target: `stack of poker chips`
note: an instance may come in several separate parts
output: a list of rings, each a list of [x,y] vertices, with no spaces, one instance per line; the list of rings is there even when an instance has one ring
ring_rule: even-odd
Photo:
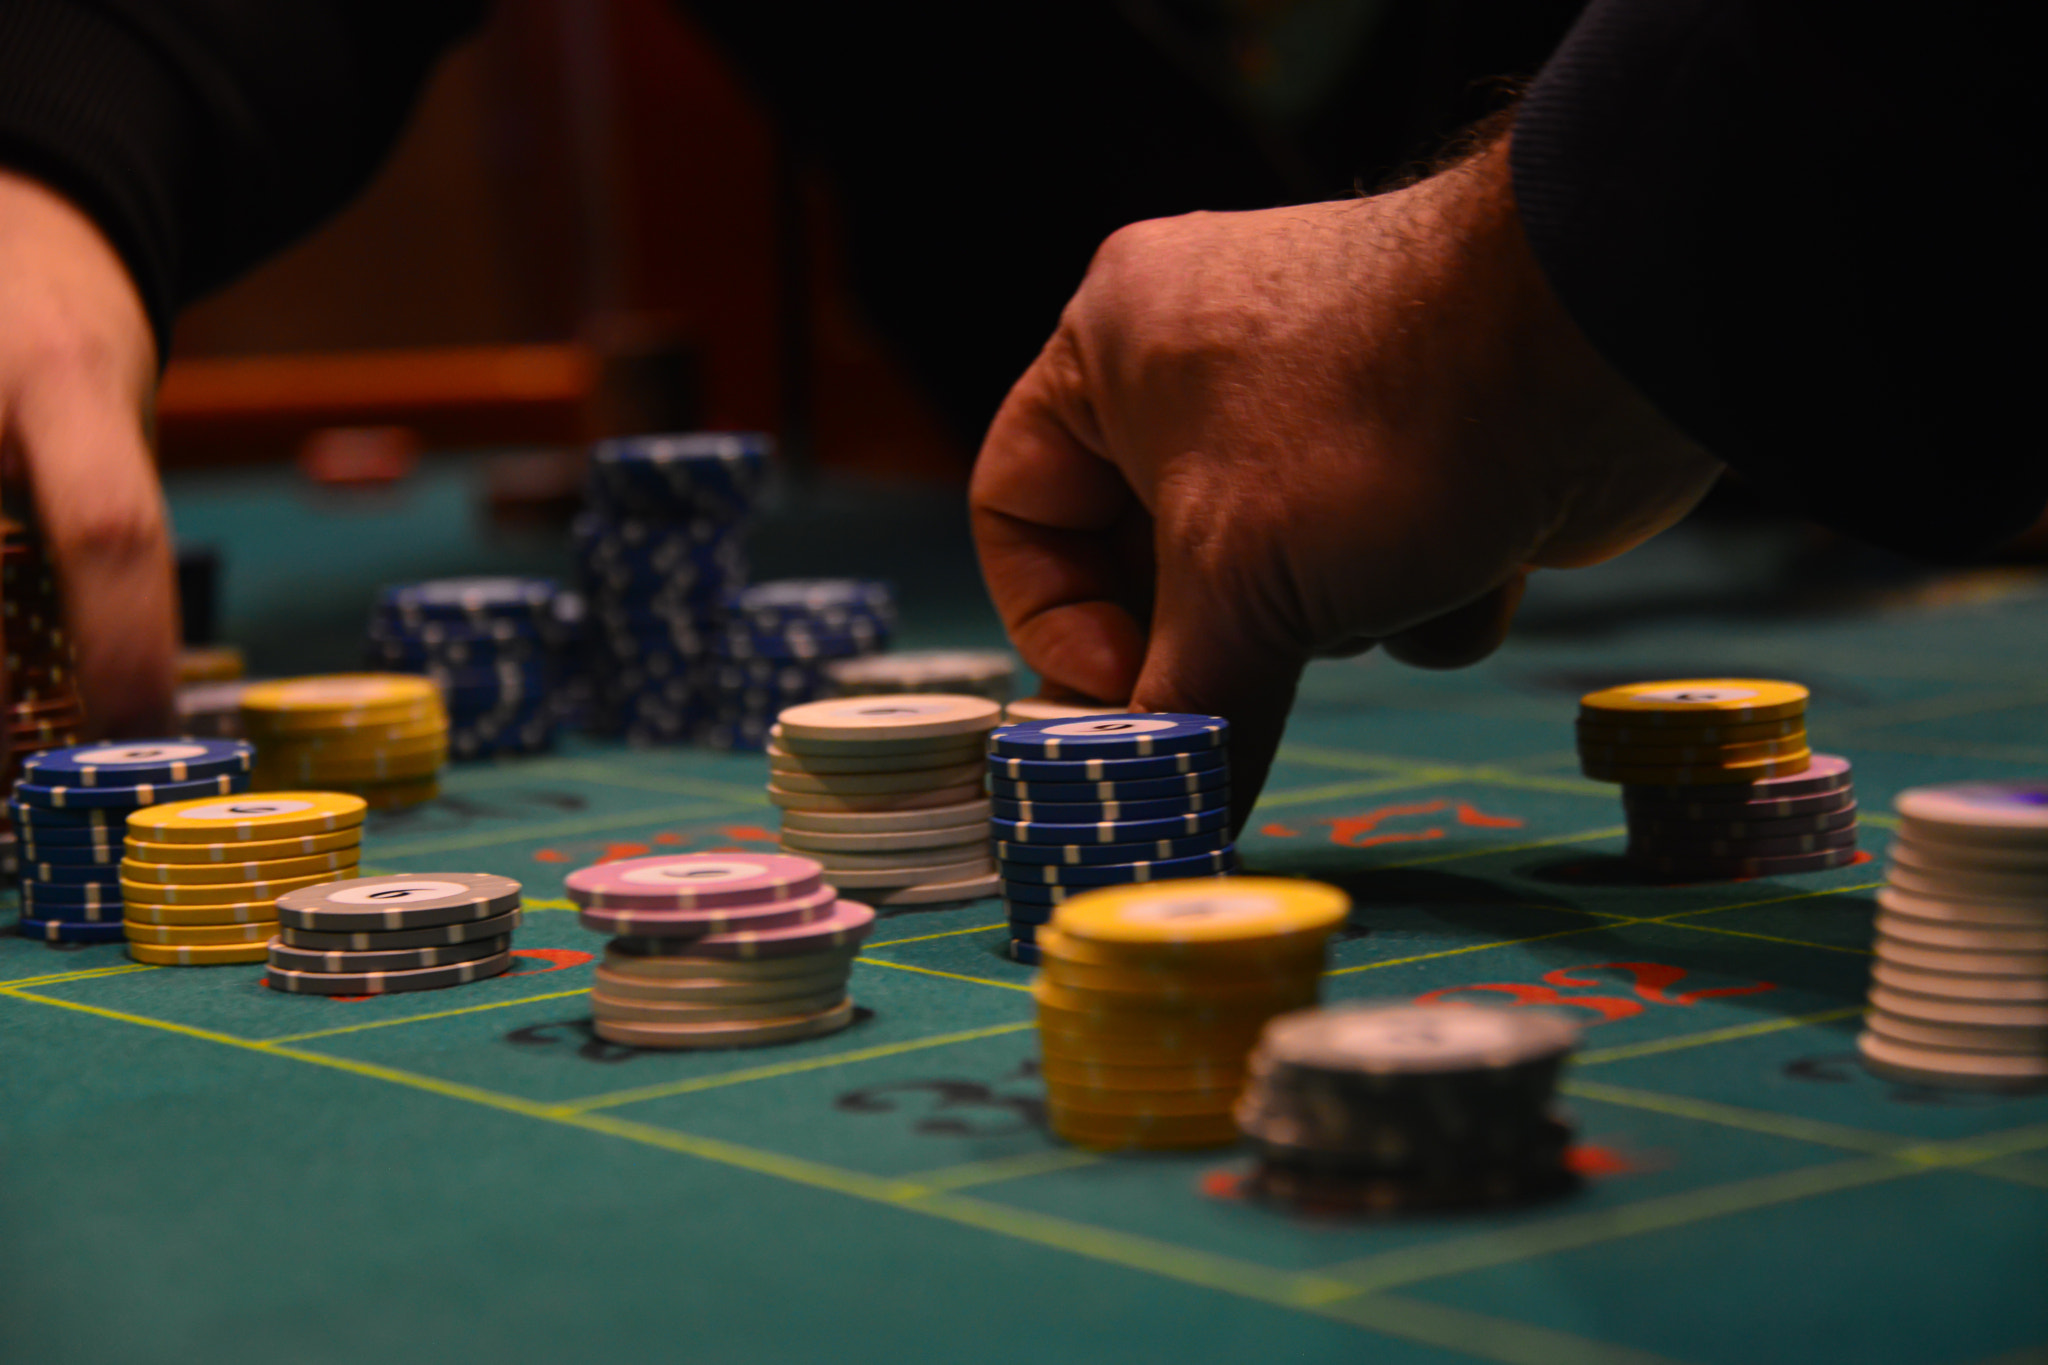
[[[837,663],[875,653],[886,647],[895,626],[894,598],[886,584],[858,580],[802,579],[770,581],[725,596],[726,617],[714,636],[711,712],[696,738],[711,748],[759,750],[766,745],[770,725],[782,709],[835,695],[836,688],[826,671]]]
[[[0,638],[4,638],[5,736],[0,741],[0,792],[10,791],[22,775],[22,764],[32,754],[77,744],[84,711],[76,689],[72,641],[66,629],[61,598],[41,540],[31,522],[0,515]],[[22,836],[10,819],[0,815],[0,877],[10,878],[18,872]]]
[[[589,474],[588,508],[573,524],[572,533],[584,603],[584,625],[594,727],[640,744],[689,741],[709,719],[710,645],[726,593],[747,579],[744,533],[768,480],[773,443],[765,434],[699,433],[606,441],[594,448]]]
[[[1882,1075],[1918,1083],[1984,1089],[2032,1088],[2048,1082],[2048,781],[1966,783],[1906,790],[1895,801],[1901,824],[1891,846],[1887,885],[1878,894],[1877,936],[1868,1014],[1858,1047],[1867,1066]]]
[[[1314,1212],[1388,1213],[1512,1204],[1559,1193],[1573,1180],[1564,1160],[1571,1130],[1551,1113],[1558,1076],[1578,1037],[1578,1025],[1557,1015],[1493,1006],[1433,1007],[1391,1003],[1350,1005],[1283,1015],[1268,1024],[1250,1061],[1250,1081],[1236,1107],[1237,1120],[1260,1158],[1247,1188],[1256,1195]]]
[[[245,735],[258,746],[253,788],[260,791],[312,788],[355,793],[375,809],[415,804],[439,795],[439,773],[448,756],[448,723],[438,688],[427,679],[404,674],[364,673],[313,676],[254,684],[242,694],[242,716]]]
[[[816,861],[784,855],[707,855],[632,858],[581,869],[566,880],[584,926],[613,938],[592,990],[593,1030],[606,1041],[644,1048],[707,1049],[765,1045],[819,1036],[847,1027],[855,1014],[847,983],[853,956],[875,922],[872,909],[840,898]]]
[[[62,748],[29,756],[14,791],[12,812],[23,839],[21,934],[53,942],[120,942],[123,937],[122,911],[126,877],[122,860],[124,823],[132,813],[194,798],[215,799],[248,790],[252,753],[250,745],[236,741],[176,739]]]
[[[768,797],[782,810],[781,845],[793,854],[822,863],[845,894],[879,906],[969,901],[995,893],[998,879],[990,855],[989,803],[983,792],[987,735],[997,724],[1000,707],[986,698],[940,694],[904,694],[836,699],[795,706],[782,712],[770,736]]]
[[[1232,1109],[1246,1078],[1247,1059],[1269,1019],[1315,1003],[1329,937],[1349,913],[1349,896],[1334,886],[1286,879],[1244,878],[1230,880],[1112,887],[1088,892],[1060,906],[1039,939],[1041,970],[1033,984],[1052,1131],[1069,1143],[1099,1149],[1215,1146],[1233,1142],[1239,1133]]]
[[[381,593],[370,627],[368,658],[371,667],[424,675],[441,690],[447,715],[449,752],[459,760],[536,753],[552,747],[560,720],[557,620],[558,585],[547,579],[477,577],[439,580],[389,587]]]
[[[915,692],[978,695],[1001,703],[1008,700],[1015,681],[1016,660],[1006,652],[994,650],[935,650],[884,653],[833,662],[825,667],[826,676],[836,694],[846,696]]]
[[[292,993],[355,996],[402,993],[455,986],[503,974],[512,964],[511,939],[520,919],[522,884],[493,874],[426,872],[326,881],[291,891],[277,899],[278,936],[267,944],[265,983],[274,989]]]
[[[1804,722],[1808,690],[1793,683],[1750,679],[1703,679],[1648,682],[1606,689],[1582,697],[1577,732],[1582,769],[1591,778],[1622,783],[1631,861],[1661,876],[1700,880],[1800,873],[1843,866],[1856,859],[1856,804],[1847,760],[1811,752]]]
[[[196,966],[263,962],[268,941],[278,930],[278,898],[289,892],[352,874],[359,860],[360,827],[367,806],[361,798],[341,793],[300,791],[268,793],[229,800],[209,798],[153,807],[128,816],[120,888],[125,904],[123,927],[133,959],[157,965]]]
[[[1228,723],[1220,717],[1158,713],[1133,713],[1023,721],[999,727],[989,738],[993,826],[1012,941],[1011,956],[1026,963],[1037,963],[1036,929],[1053,918],[1054,907],[1094,886],[1225,875],[1236,868],[1229,826],[1231,793],[1227,749]]]
[[[1036,697],[1009,702],[1005,709],[1005,721],[1011,723],[1033,720],[1064,719],[1101,715],[1129,714],[1129,707],[1065,702]]]
[[[242,737],[241,700],[252,683],[236,680],[181,685],[177,690],[176,701],[179,727],[186,734],[200,737],[229,739]]]

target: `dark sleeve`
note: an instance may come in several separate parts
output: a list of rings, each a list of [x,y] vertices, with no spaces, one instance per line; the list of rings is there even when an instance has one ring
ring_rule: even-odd
[[[1513,126],[1512,162],[1516,199],[1532,245],[1558,295],[1598,349],[1678,425],[1776,498],[1835,528],[1909,553],[1950,557],[1980,552],[2028,527],[2048,500],[2048,463],[2038,440],[2041,161],[2033,102],[2031,7],[1971,0],[1935,7],[1786,0],[1594,0],[1529,91]]]
[[[0,162],[39,178],[73,199],[105,229],[135,276],[161,343],[178,308],[311,229],[366,183],[394,141],[436,57],[478,20],[484,0],[0,0]]]

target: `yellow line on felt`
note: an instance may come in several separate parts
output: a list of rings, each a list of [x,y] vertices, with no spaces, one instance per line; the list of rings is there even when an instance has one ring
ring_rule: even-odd
[[[1105,1159],[1101,1154],[1070,1148],[1062,1148],[946,1167],[901,1178],[907,1185],[924,1192],[948,1192],[1097,1164]]]
[[[1336,1321],[1510,1365],[1675,1365],[1671,1358],[1638,1349],[1585,1338],[1564,1331],[1497,1318],[1441,1304],[1381,1294],[1344,1299],[1314,1310]]]
[[[1254,814],[1272,809],[1323,801],[1334,801],[1435,785],[1439,779],[1400,777],[1365,780],[1307,788],[1295,788],[1264,792],[1260,795]]]
[[[521,911],[541,910],[574,912],[578,907],[571,901],[565,898],[543,898],[545,899],[522,900]]]
[[[715,1075],[610,1092],[551,1106],[550,1113],[579,1113],[832,1068],[1024,1031],[1036,1026],[1030,1020],[902,1041],[820,1057],[773,1064]]]
[[[1383,865],[1387,869],[1414,867],[1478,857],[1529,851],[1549,847],[1619,837],[1627,833],[1626,825],[1608,827],[1575,834],[1558,836],[1516,844],[1491,846],[1401,861]]]
[[[998,987],[1018,991],[1029,991],[1029,985],[975,977],[957,973],[947,972],[911,964],[894,962],[862,956],[853,959],[859,963],[961,981],[979,985]]]
[[[73,971],[21,978],[0,982],[0,989],[49,985],[159,970],[154,964],[126,963],[97,968],[86,968]]]
[[[259,1041],[266,1045],[293,1043],[328,1037],[369,1031],[434,1020],[483,1013],[528,1004],[589,995],[587,988],[559,991],[429,1013],[372,1021],[280,1036]]]
[[[1676,923],[1668,923],[1667,927],[1761,941],[1775,944],[1870,957],[1872,951],[1868,948],[1829,944],[1704,924]]]
[[[1693,1098],[1569,1078],[1559,1084],[1560,1092],[1568,1096],[1727,1127],[1873,1155],[1901,1156],[1913,1145],[1911,1140],[1835,1124]]]
[[[1007,922],[998,922],[968,928],[904,938],[870,942],[865,945],[867,951],[882,947],[921,942],[950,937],[983,932],[990,930],[1008,928]]]
[[[1520,938],[1493,941],[1398,958],[1333,969],[1325,973],[1326,977],[1347,975],[1389,967],[1406,965],[1477,952],[1584,934],[1644,922],[1643,920],[1603,920],[1597,923]]]
[[[1575,1055],[1571,1061],[1574,1068],[1599,1065],[1723,1042],[1767,1035],[1771,1033],[1859,1016],[1864,1012],[1864,1005],[1853,1005],[1833,1008],[1812,1013],[1717,1029],[1677,1037],[1593,1050]]]
[[[1682,918],[1731,910],[1753,908],[1802,900],[1854,893],[1883,887],[1886,883],[1880,881],[1846,886],[1819,888],[1764,898],[1734,902],[1698,909],[1678,911],[1645,919],[1644,923],[1665,924]]]

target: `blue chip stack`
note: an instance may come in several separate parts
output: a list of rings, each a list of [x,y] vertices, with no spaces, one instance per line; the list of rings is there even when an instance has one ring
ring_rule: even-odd
[[[127,817],[132,810],[158,804],[248,791],[255,748],[245,741],[184,738],[74,746],[30,755],[7,808],[20,839],[22,909],[18,933],[52,942],[111,943],[123,941],[123,901],[120,881]]]
[[[643,744],[691,740],[710,717],[711,645],[727,593],[746,582],[745,531],[769,476],[773,441],[759,433],[701,433],[602,441],[592,453],[587,508],[571,528],[583,594],[593,728]]]
[[[838,695],[827,668],[835,662],[875,653],[886,647],[897,623],[893,594],[885,583],[848,579],[792,579],[766,582],[727,594],[725,619],[714,639],[711,708],[697,738],[714,748],[761,750],[778,713],[789,707]]]
[[[553,580],[515,577],[475,577],[434,580],[384,588],[370,624],[368,663],[377,670],[424,674],[442,690],[450,726],[449,753],[458,760],[533,753],[551,748],[560,722],[557,603],[561,590]]]
[[[1051,920],[1055,906],[1080,892],[1107,885],[1227,875],[1236,869],[1230,833],[1229,722],[1214,716],[1147,713],[1054,718],[1006,725],[991,732],[989,765],[995,845],[1016,960],[1037,965],[1037,929]]]

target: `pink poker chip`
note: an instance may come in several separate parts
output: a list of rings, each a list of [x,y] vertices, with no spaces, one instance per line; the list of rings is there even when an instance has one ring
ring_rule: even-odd
[[[661,942],[627,939],[615,944],[621,951],[646,956],[692,956],[731,959],[750,959],[823,953],[860,944],[870,932],[877,917],[872,909],[855,901],[841,900],[832,905],[830,914],[810,922],[783,927],[727,932],[683,942]]]
[[[610,935],[700,939],[708,935],[742,931],[758,931],[803,926],[831,915],[838,893],[834,887],[823,886],[803,896],[737,906],[704,906],[653,909],[601,906],[586,907],[578,913],[582,924],[593,931]]]
[[[795,899],[813,894],[822,886],[822,864],[810,859],[784,854],[684,854],[613,861],[578,870],[565,881],[570,900],[585,908],[666,910],[758,904]]]
[[[1814,752],[1807,767],[1799,772],[1752,782],[1692,785],[1628,784],[1623,787],[1624,800],[1634,804],[1641,801],[1681,801],[1708,805],[1761,806],[1771,802],[1840,792],[1851,788],[1849,760],[1836,755]]]

